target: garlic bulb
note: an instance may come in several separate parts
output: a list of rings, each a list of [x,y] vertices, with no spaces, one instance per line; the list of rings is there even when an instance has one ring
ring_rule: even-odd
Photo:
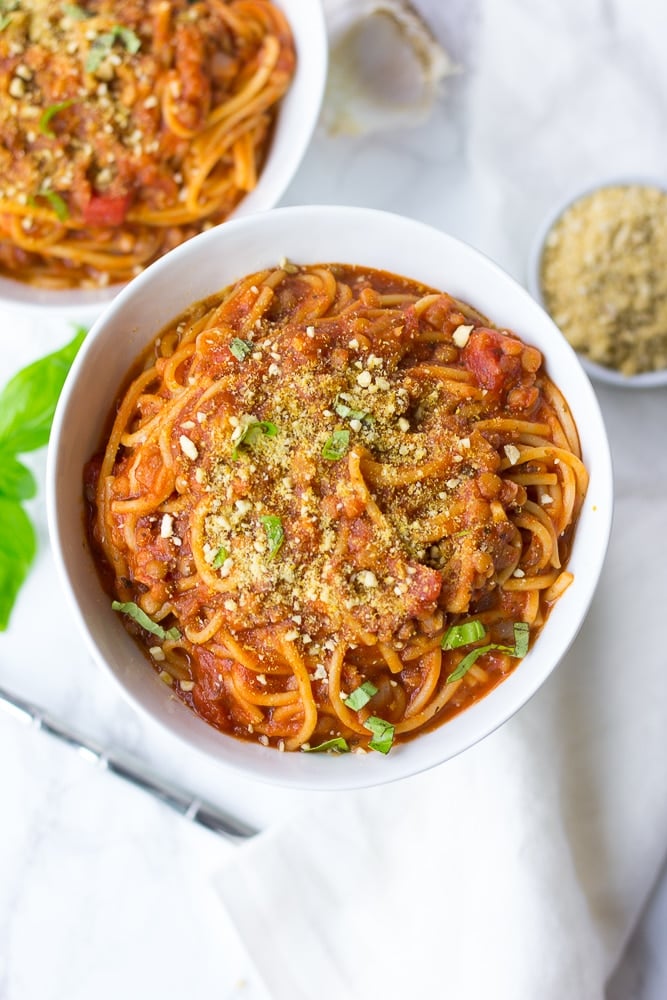
[[[359,134],[418,124],[427,117],[437,96],[440,81],[455,72],[456,68],[449,55],[438,42],[421,16],[407,0],[323,0],[330,38],[330,65],[322,122],[330,132]]]

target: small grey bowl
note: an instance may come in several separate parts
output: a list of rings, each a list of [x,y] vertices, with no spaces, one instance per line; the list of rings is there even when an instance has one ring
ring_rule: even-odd
[[[648,176],[626,176],[607,178],[594,184],[572,190],[549,211],[539,227],[529,253],[527,273],[527,287],[534,299],[548,312],[542,292],[541,281],[541,267],[543,251],[548,235],[556,223],[567,209],[582,198],[603,188],[636,185],[643,185],[658,188],[667,192],[667,180]],[[615,369],[601,365],[591,360],[581,352],[577,351],[577,355],[584,369],[593,380],[620,387],[635,389],[653,388],[667,385],[667,369],[645,372],[633,375],[625,375]]]

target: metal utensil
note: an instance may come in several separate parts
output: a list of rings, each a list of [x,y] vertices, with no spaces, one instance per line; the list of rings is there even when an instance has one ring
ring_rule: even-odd
[[[13,717],[60,740],[71,747],[82,757],[99,767],[133,784],[169,806],[185,818],[236,842],[254,836],[258,831],[248,824],[163,778],[138,759],[104,748],[32,703],[25,700],[0,688],[0,709],[4,709]]]

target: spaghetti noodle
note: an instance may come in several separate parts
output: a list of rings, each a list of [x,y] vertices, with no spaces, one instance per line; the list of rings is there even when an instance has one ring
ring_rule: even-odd
[[[103,452],[90,461],[86,474],[93,548],[117,608],[167,684],[204,719],[221,730],[282,749],[381,749],[444,721],[482,697],[512,671],[572,578],[565,566],[587,483],[575,425],[562,395],[544,372],[541,354],[511,333],[495,329],[470,307],[408,279],[345,265],[283,265],[250,276],[181,316],[158,337],[122,396]]]
[[[1,0],[0,15],[0,274],[49,288],[94,287],[127,280],[163,253],[209,226],[225,219],[244,195],[254,187],[265,160],[278,104],[292,80],[295,58],[290,29],[279,9],[269,0],[113,0],[87,0],[80,4],[49,0]]]

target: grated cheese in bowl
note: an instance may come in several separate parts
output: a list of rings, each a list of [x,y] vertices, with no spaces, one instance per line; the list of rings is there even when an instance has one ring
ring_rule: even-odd
[[[610,181],[569,198],[551,213],[539,232],[530,261],[529,290],[550,315],[575,350],[590,376],[599,381],[634,388],[667,384],[667,187],[655,181]]]

